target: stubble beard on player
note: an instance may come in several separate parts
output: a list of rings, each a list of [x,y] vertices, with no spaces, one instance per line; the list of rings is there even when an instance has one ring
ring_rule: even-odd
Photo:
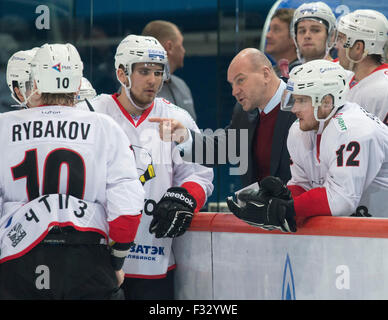
[[[344,69],[352,71],[350,67],[350,61],[346,60],[348,59],[343,58],[338,60],[340,61],[339,62],[340,64]]]
[[[151,96],[153,97],[143,98],[142,100],[142,98],[135,95],[130,91],[131,100],[136,104],[136,106],[140,107],[140,108],[145,110],[146,109],[151,105],[155,98],[155,95]]]
[[[327,54],[323,51],[319,52],[317,51],[319,50],[314,47],[311,48],[306,50],[305,48],[304,53],[301,53],[301,54],[305,61],[306,62],[319,59],[324,59],[326,55]]]

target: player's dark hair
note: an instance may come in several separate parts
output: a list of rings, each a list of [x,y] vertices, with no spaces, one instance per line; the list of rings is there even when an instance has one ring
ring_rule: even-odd
[[[16,93],[15,88],[19,88],[18,81],[14,80],[12,82],[12,88],[14,95],[17,99],[17,100],[21,102],[17,94]]]
[[[370,58],[374,63],[378,65],[382,65],[384,63],[384,59],[382,55],[376,54],[371,54],[367,56],[369,57],[367,58]],[[365,49],[365,42],[362,40],[356,40],[355,44],[356,43],[359,42],[359,41],[363,43]]]
[[[370,57],[373,61],[375,63],[379,65],[382,65],[384,62],[383,56],[378,54],[372,54],[367,56]]]

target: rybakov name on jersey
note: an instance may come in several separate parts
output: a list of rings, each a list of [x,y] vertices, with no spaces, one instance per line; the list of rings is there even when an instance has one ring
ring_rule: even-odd
[[[11,133],[11,142],[17,142],[36,139],[53,138],[70,140],[75,141],[80,140],[84,141],[88,140],[90,133],[91,125],[92,124],[78,121],[73,121],[61,120],[43,120],[27,121],[20,123],[12,124]]]

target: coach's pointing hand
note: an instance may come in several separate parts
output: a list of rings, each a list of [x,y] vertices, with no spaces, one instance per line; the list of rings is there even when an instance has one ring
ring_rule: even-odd
[[[174,141],[179,144],[187,140],[189,136],[188,131],[179,121],[175,119],[165,118],[154,117],[147,120],[151,122],[155,122],[159,123],[159,131],[160,137],[163,141],[168,142]]]

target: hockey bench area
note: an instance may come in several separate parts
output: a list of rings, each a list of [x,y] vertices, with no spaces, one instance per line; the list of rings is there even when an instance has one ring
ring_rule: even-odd
[[[388,254],[388,219],[381,218],[347,217],[314,217],[304,221],[299,227],[296,233],[290,234],[279,231],[268,231],[250,226],[229,213],[201,213],[195,216],[188,232],[174,240],[173,247],[177,265],[175,276],[176,299],[233,300],[283,300],[364,299],[388,299]]]

